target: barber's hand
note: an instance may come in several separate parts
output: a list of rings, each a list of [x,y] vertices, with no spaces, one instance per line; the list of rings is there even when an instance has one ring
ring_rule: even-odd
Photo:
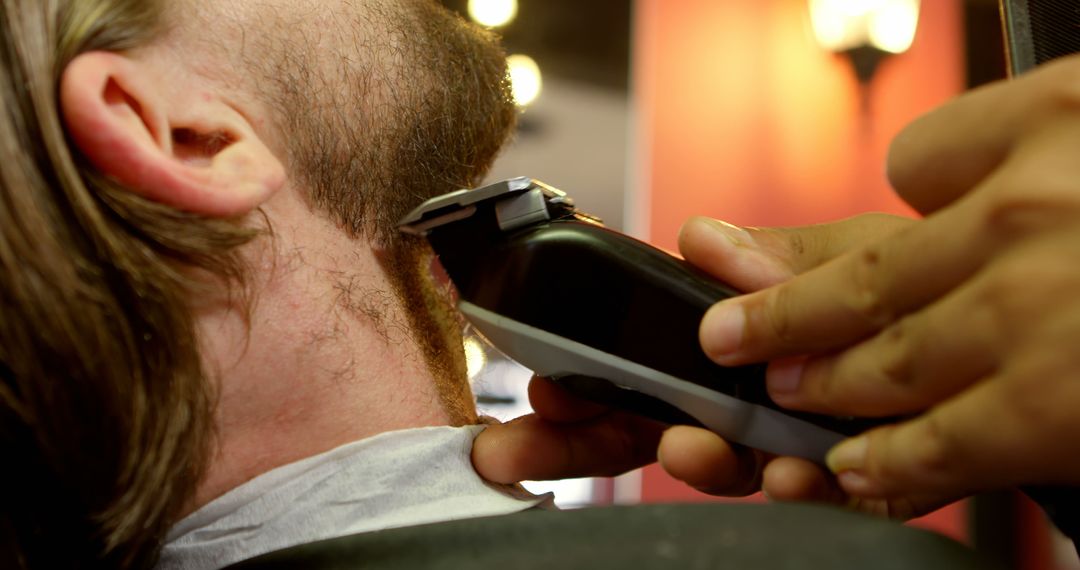
[[[928,217],[888,238],[864,246],[772,288],[717,305],[706,315],[701,328],[702,347],[718,363],[732,365],[775,359],[768,372],[769,393],[780,404],[797,410],[867,416],[915,415],[910,421],[873,430],[834,448],[827,459],[845,494],[890,505],[910,505],[928,497],[959,497],[976,491],[1027,484],[1080,484],[1080,242],[1080,59],[1070,58],[1035,71],[1015,81],[993,85],[964,96],[912,124],[893,144],[889,165],[891,181],[904,198]]]
[[[656,461],[658,441],[665,426],[643,418],[578,399],[550,381],[535,377],[528,390],[535,413],[504,424],[490,426],[474,441],[473,464],[482,477],[497,483],[617,474]],[[680,236],[680,246],[687,259],[740,290],[751,291],[782,282],[867,241],[877,239],[911,223],[904,218],[870,214],[839,222],[799,229],[747,230],[702,218],[688,222]],[[709,431],[688,427],[675,427],[665,431],[660,449],[662,465],[675,476],[709,493],[742,496],[759,490],[761,468],[769,458],[743,448],[731,447]],[[778,473],[776,498],[834,500],[840,493],[827,485],[826,475],[807,463],[788,458],[771,463],[766,475]],[[783,475],[793,468],[792,477]]]
[[[915,223],[910,219],[880,214],[868,214],[833,223],[807,227],[766,229],[740,228],[709,219],[697,218],[686,223],[680,233],[680,250],[686,259],[721,280],[742,291],[755,291],[784,282],[866,244],[883,239]],[[718,436],[704,429],[680,426],[665,431],[659,454],[661,464],[671,475],[704,492],[729,496],[744,495],[762,489],[773,499],[825,502],[849,504],[852,500],[844,494],[831,475],[813,463],[798,458],[776,457],[730,445]],[[866,502],[857,506],[865,510],[909,514],[915,509],[913,505],[889,505]],[[928,498],[924,501],[940,504],[938,497]]]

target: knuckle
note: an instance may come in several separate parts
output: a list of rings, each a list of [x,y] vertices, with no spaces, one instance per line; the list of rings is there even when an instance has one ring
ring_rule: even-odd
[[[1002,181],[1001,190],[994,192],[988,200],[981,217],[984,232],[993,240],[1006,243],[1057,227],[1062,227],[1064,223],[1073,222],[1080,203],[1075,195],[1075,187],[1071,185],[1067,188],[1055,188],[1063,182],[1045,181],[1046,176],[1038,173],[1028,173],[1023,168],[1011,174],[1020,180],[1014,183],[1007,180]],[[1039,181],[1039,191],[1032,191],[1033,181]]]
[[[793,301],[792,294],[788,287],[781,286],[775,289],[769,297],[764,306],[764,316],[768,332],[783,346],[794,346],[797,341],[793,319],[792,306]]]
[[[834,358],[827,357],[823,358],[812,359],[807,362],[804,369],[801,389],[804,398],[812,402],[814,406],[826,410],[834,410],[843,409],[848,402],[848,389],[850,385],[842,368]]]
[[[880,328],[893,320],[894,316],[892,309],[887,301],[880,276],[882,253],[879,247],[871,246],[858,253],[853,264],[851,277],[854,288],[854,294],[851,298],[851,310],[867,324]]]
[[[880,336],[883,343],[882,357],[879,364],[879,372],[884,384],[908,390],[916,385],[911,363],[912,344],[919,336],[911,334],[912,322],[910,318],[904,318],[896,322],[885,330]]]
[[[796,258],[800,258],[806,255],[808,249],[806,233],[798,232],[791,232],[786,234],[786,237],[790,251]]]
[[[879,409],[889,409],[917,397],[916,392],[921,388],[914,374],[911,356],[916,335],[908,333],[911,326],[907,319],[903,319],[882,332],[872,341],[863,345],[846,356],[815,359],[808,363],[804,373],[804,383],[808,389],[806,396],[823,409],[856,413],[874,413]]]
[[[923,427],[922,440],[922,445],[916,447],[916,452],[914,456],[914,467],[928,473],[947,473],[956,457],[957,447],[941,420],[939,415],[933,413],[927,416],[926,421],[921,423]]]
[[[902,457],[904,461],[885,461],[880,463],[879,473],[885,480],[908,480],[914,477],[924,480],[945,479],[951,475],[959,459],[960,450],[938,414],[931,412],[912,426],[916,432],[905,439],[906,449],[889,449],[898,457]]]

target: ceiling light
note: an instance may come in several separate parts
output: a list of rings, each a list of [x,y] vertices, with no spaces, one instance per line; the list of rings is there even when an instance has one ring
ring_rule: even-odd
[[[521,54],[517,54],[507,57],[508,73],[511,81],[514,100],[517,105],[522,108],[529,106],[538,98],[542,89],[542,78],[540,70],[537,64],[531,57]]]
[[[473,20],[482,25],[488,27],[501,27],[511,22],[517,14],[517,0],[469,0],[468,5],[468,11]]]

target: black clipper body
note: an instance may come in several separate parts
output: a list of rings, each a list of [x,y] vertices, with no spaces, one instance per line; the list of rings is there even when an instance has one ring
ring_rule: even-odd
[[[458,291],[460,311],[500,350],[541,375],[552,377],[574,392],[671,423],[701,424],[732,441],[773,453],[798,456],[822,463],[826,451],[843,438],[867,427],[865,422],[781,410],[766,394],[763,365],[724,368],[707,359],[698,342],[698,326],[706,310],[718,300],[739,294],[685,262],[638,240],[606,228],[595,219],[576,211],[566,194],[529,178],[516,178],[473,190],[455,192],[427,201],[399,223],[402,231],[426,235]]]

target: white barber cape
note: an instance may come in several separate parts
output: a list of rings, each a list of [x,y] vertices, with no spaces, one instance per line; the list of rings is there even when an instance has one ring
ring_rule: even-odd
[[[473,440],[484,427],[470,426],[461,428],[433,427],[389,432],[338,447],[330,451],[271,470],[234,489],[178,522],[170,531],[157,568],[164,570],[197,570],[217,568],[273,551],[329,538],[370,531],[476,517],[511,514],[537,506],[552,507],[552,495],[535,496],[488,484],[475,473],[470,458]]]

